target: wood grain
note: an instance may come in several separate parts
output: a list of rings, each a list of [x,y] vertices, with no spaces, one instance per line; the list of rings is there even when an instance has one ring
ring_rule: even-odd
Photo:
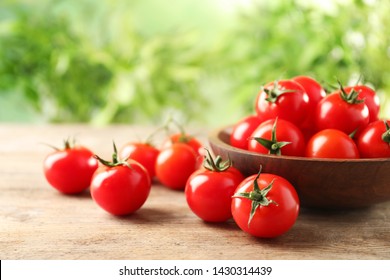
[[[170,190],[156,183],[153,186],[150,196],[144,206],[137,212],[127,217],[119,218],[111,216],[96,206],[87,192],[77,196],[65,196],[58,193],[47,184],[42,174],[42,160],[51,149],[38,143],[43,142],[60,145],[63,139],[69,136],[76,135],[80,143],[88,146],[101,156],[111,156],[111,144],[114,139],[119,146],[127,141],[146,137],[154,128],[127,126],[92,127],[81,125],[33,126],[1,124],[0,132],[0,259],[191,259],[390,259],[390,203],[382,203],[366,209],[356,210],[330,211],[302,209],[295,225],[289,232],[279,238],[267,240],[254,238],[241,231],[232,220],[222,224],[209,224],[201,221],[188,209],[183,192]],[[193,128],[191,132],[196,133],[206,144],[207,130]]]

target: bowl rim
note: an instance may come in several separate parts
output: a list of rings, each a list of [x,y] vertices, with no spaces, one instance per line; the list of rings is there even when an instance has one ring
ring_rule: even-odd
[[[390,162],[390,158],[368,158],[348,159],[326,158],[313,158],[294,156],[273,155],[267,154],[263,154],[246,150],[232,146],[224,141],[220,137],[221,133],[226,133],[230,136],[233,125],[228,125],[215,129],[210,132],[208,136],[208,141],[223,147],[227,150],[231,150],[237,152],[251,156],[260,156],[265,158],[276,159],[290,160],[295,161],[316,162],[331,163],[331,162],[338,163],[350,162],[357,163],[367,163]]]

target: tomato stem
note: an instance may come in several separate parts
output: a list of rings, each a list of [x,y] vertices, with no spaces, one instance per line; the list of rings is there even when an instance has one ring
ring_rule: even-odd
[[[275,103],[280,96],[286,93],[293,92],[297,91],[295,90],[283,90],[279,88],[278,80],[276,80],[275,79],[274,84],[272,89],[268,89],[263,87],[262,90],[266,93],[268,97],[264,100],[271,102],[271,103]]]
[[[358,99],[359,95],[359,92],[352,88],[351,92],[348,94],[345,90],[340,81],[338,79],[338,81],[340,88],[340,97],[346,102],[350,104],[360,104],[365,102],[365,100],[363,99]]]
[[[262,166],[261,165],[258,173],[253,182],[253,190],[249,192],[239,193],[234,194],[232,198],[245,198],[251,200],[252,202],[250,214],[248,221],[248,228],[255,214],[257,209],[261,206],[267,207],[271,204],[279,205],[278,204],[278,203],[273,200],[268,199],[267,196],[269,192],[272,189],[273,185],[275,179],[272,180],[265,188],[261,190],[258,184],[258,180],[260,176],[262,170]]]
[[[131,168],[130,164],[126,161],[128,160],[126,159],[123,160],[119,159],[116,145],[114,141],[113,142],[113,148],[114,152],[112,155],[112,162],[108,161],[103,159],[97,155],[94,155],[94,158],[98,160],[99,162],[105,166],[109,167],[124,166]]]
[[[384,125],[385,123],[386,130],[382,135],[382,140],[385,142],[390,144],[390,125],[386,122],[388,121],[384,120]]]
[[[216,156],[216,157],[214,160],[211,154],[207,148],[205,148],[206,152],[205,156],[204,157],[204,161],[203,166],[208,170],[218,172],[223,172],[230,168],[232,166],[232,162],[229,156],[228,154],[228,158],[226,161],[222,161],[222,159],[220,155]]]
[[[269,151],[269,154],[280,155],[282,154],[281,149],[285,146],[289,144],[291,144],[291,142],[282,141],[280,142],[277,141],[276,133],[277,125],[277,121],[278,119],[276,118],[272,128],[271,136],[270,140],[265,138],[259,137],[253,137],[249,139],[255,140]]]

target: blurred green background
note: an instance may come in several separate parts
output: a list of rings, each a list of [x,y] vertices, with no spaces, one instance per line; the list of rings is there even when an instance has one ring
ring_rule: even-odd
[[[382,104],[381,117],[390,117],[390,0],[275,0],[271,1],[227,0],[56,0],[0,0],[0,121],[37,123],[54,122],[86,122],[98,125],[117,123],[158,124],[169,115],[191,122],[211,126],[228,124],[253,111],[254,98],[261,85],[274,79],[289,78],[301,74],[310,75],[328,86],[335,85],[338,78],[345,84],[355,83],[358,79],[373,86],[379,92]]]

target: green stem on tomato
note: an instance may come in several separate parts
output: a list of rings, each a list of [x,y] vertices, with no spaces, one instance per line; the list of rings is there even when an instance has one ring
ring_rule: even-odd
[[[251,200],[252,202],[250,214],[248,221],[248,228],[258,208],[258,207],[263,206],[267,207],[271,204],[279,205],[278,204],[278,203],[274,201],[267,198],[268,192],[272,189],[274,181],[273,179],[265,188],[261,190],[258,184],[258,180],[260,176],[262,170],[262,166],[261,165],[258,173],[253,182],[253,190],[249,192],[239,193],[234,194],[232,198],[245,198]]]
[[[385,142],[390,144],[390,125],[386,122],[388,121],[384,120],[384,123],[386,127],[386,131],[382,134],[382,140]]]
[[[203,166],[208,170],[218,172],[223,172],[230,168],[232,166],[232,162],[229,156],[228,155],[228,159],[225,161],[222,160],[221,156],[218,155],[214,160],[211,154],[207,148],[205,148],[206,152],[206,155],[203,157],[205,158]]]
[[[255,140],[269,151],[269,154],[280,155],[281,155],[281,149],[285,146],[289,144],[291,144],[291,142],[282,141],[280,142],[277,141],[276,133],[277,125],[277,118],[276,118],[272,128],[271,140],[265,138],[257,137],[249,138]]]

